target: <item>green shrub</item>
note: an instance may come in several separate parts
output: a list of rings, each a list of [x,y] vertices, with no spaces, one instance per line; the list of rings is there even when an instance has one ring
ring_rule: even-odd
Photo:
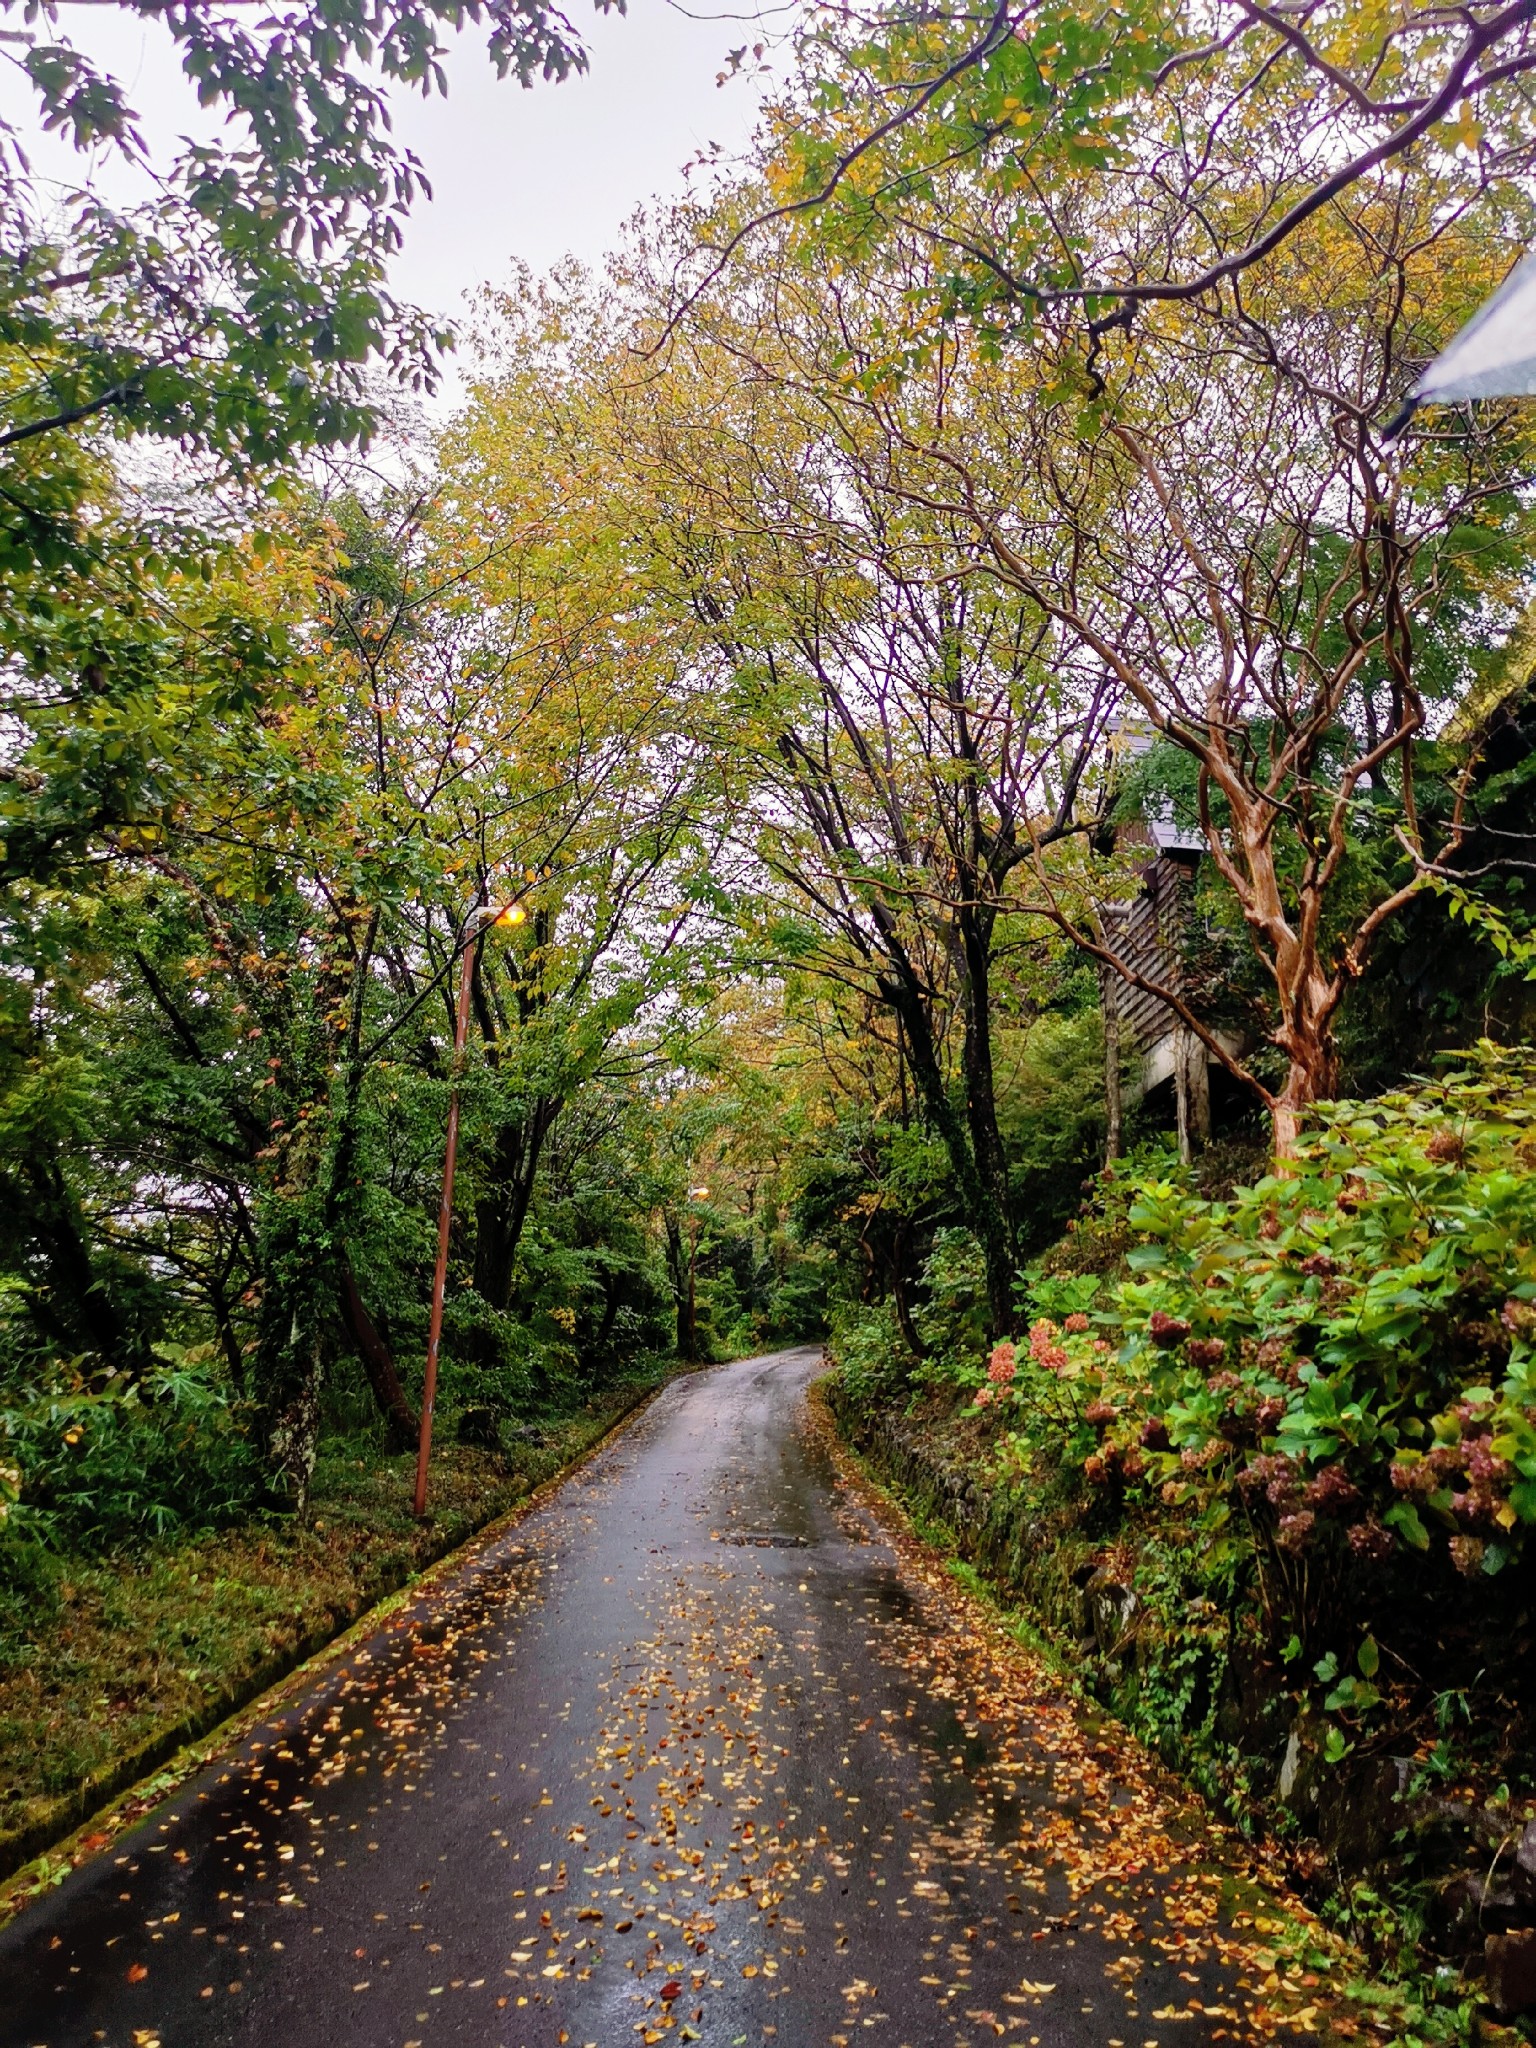
[[[1069,1316],[1090,1311],[1103,1285],[1103,1277],[1097,1273],[1047,1273],[1038,1269],[1030,1269],[1020,1278],[1017,1293],[1031,1323],[1041,1317],[1063,1322]]]
[[[862,1408],[888,1395],[906,1378],[907,1350],[899,1329],[893,1304],[888,1299],[872,1304],[840,1304],[834,1312],[827,1352],[839,1371],[843,1389],[851,1401]]]
[[[262,1469],[243,1417],[218,1374],[191,1352],[175,1363],[163,1363],[134,1382],[111,1381],[100,1391],[67,1382],[17,1395],[0,1412],[0,1437],[5,1464],[19,1474],[16,1503],[0,1534],[0,1542],[100,1550],[134,1537],[201,1531],[230,1523],[249,1513],[262,1492]]]
[[[986,1346],[988,1311],[984,1254],[978,1239],[967,1229],[951,1227],[938,1230],[920,1275],[924,1298],[913,1319],[925,1352],[923,1378],[970,1386],[979,1382]]]
[[[25,1655],[26,1647],[54,1618],[60,1609],[59,1582],[61,1562],[38,1541],[29,1539],[14,1523],[9,1530],[0,1526],[0,1671],[18,1655]]]
[[[999,1346],[983,1401],[1026,1418],[1025,1438],[1053,1428],[1062,1451],[1093,1486],[1157,1488],[1165,1504],[1201,1515],[1212,1530],[1239,1516],[1282,1577],[1298,1585],[1308,1564],[1380,1566],[1396,1553],[1442,1549],[1463,1575],[1497,1574],[1523,1546],[1536,1500],[1536,1053],[1482,1046],[1440,1080],[1376,1100],[1320,1106],[1294,1166],[1216,1202],[1199,1199],[1176,1177],[1143,1179],[1130,1205],[1132,1275],[1108,1307],[1035,1322],[1026,1354]]]
[[[817,1252],[799,1253],[788,1261],[782,1277],[776,1277],[768,1292],[766,1304],[759,1317],[756,1334],[764,1340],[802,1343],[822,1337],[828,1329],[828,1303],[834,1283],[834,1263]]]
[[[573,1339],[575,1312],[558,1303],[553,1310],[536,1309],[526,1316],[493,1308],[470,1289],[450,1297],[445,1308],[439,1397],[448,1411],[482,1405],[508,1416],[523,1416],[562,1403],[577,1380],[578,1359]]]
[[[999,1116],[1009,1157],[1011,1200],[1026,1251],[1041,1250],[1060,1234],[1080,1202],[1084,1175],[1095,1171],[1103,1153],[1105,1124],[1103,1026],[1096,985],[1090,976],[1085,1008],[1073,1013],[1048,1011],[1033,1019],[1027,1030],[998,1032]]]

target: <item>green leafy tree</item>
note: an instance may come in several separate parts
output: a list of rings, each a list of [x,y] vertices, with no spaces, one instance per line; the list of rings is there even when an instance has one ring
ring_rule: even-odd
[[[61,205],[45,206],[17,126],[9,127],[0,216],[5,282],[0,292],[0,338],[11,359],[0,416],[6,526],[16,547],[29,519],[68,534],[76,513],[67,460],[33,471],[35,449],[92,420],[114,433],[158,437],[243,471],[282,460],[298,449],[357,443],[373,426],[363,369],[374,358],[403,381],[430,384],[443,333],[389,294],[384,279],[410,205],[428,191],[423,166],[390,135],[390,93],[446,91],[444,35],[480,26],[497,74],[561,79],[586,61],[564,14],[538,0],[355,0],[259,14],[229,3],[178,9],[152,0],[115,0],[118,11],[166,37],[195,104],[221,119],[222,129],[167,158],[154,156],[124,86],[61,28],[58,8],[8,4],[7,56],[31,97],[35,121],[88,159],[105,151],[148,189],[142,204],[110,205],[86,174]]]

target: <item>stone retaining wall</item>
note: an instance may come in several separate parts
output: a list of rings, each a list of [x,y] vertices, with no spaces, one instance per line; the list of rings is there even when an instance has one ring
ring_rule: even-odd
[[[1189,1658],[1184,1639],[1154,1625],[1127,1573],[1102,1560],[1111,1546],[994,1488],[930,1426],[897,1408],[855,1407],[833,1377],[825,1384],[828,1404],[844,1437],[920,1518],[938,1526],[1007,1604],[1022,1608],[1079,1686],[1126,1722],[1232,1820],[1284,1843],[1299,1886],[1317,1905],[1337,1907],[1357,1882],[1399,1902],[1406,1931],[1421,1914],[1425,1948],[1485,1982],[1490,2004],[1504,2017],[1536,2011],[1536,1820],[1508,1807],[1412,1791],[1413,1759],[1381,1756],[1326,1763],[1313,1725],[1267,1671],[1245,1668],[1240,1656],[1224,1656],[1217,1697],[1207,1697],[1196,1726],[1177,1733],[1154,1725],[1140,1703],[1177,1655]]]

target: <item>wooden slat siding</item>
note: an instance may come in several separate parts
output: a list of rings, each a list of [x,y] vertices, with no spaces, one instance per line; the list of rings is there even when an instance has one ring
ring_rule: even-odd
[[[1116,951],[1136,970],[1176,990],[1182,974],[1179,943],[1193,914],[1193,870],[1189,863],[1161,855],[1145,867],[1143,894],[1129,905],[1104,905],[1107,933]],[[1110,968],[1103,975],[1104,1001],[1113,1001],[1121,1019],[1122,1033],[1130,1035],[1143,1059],[1174,1029],[1175,1017],[1167,1005],[1145,991],[1126,982]]]

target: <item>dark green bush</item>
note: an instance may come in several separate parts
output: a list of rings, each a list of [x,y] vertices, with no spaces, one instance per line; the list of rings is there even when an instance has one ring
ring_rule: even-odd
[[[883,1396],[891,1394],[906,1378],[909,1357],[899,1329],[894,1306],[888,1299],[872,1304],[841,1303],[834,1311],[827,1352],[838,1369],[841,1387],[855,1409],[862,1410]]]
[[[575,1381],[577,1358],[569,1331],[548,1312],[525,1315],[495,1309],[469,1289],[449,1297],[445,1311],[440,1372],[440,1398],[446,1408],[489,1407],[508,1417],[520,1417],[549,1406]]]
[[[201,1362],[163,1363],[135,1382],[111,1381],[100,1391],[69,1383],[12,1394],[0,1415],[0,1442],[6,1464],[18,1474],[18,1499],[0,1533],[7,1548],[33,1541],[57,1548],[106,1549],[131,1538],[196,1532],[232,1523],[250,1512],[262,1492],[262,1469],[244,1419],[222,1379]]]
[[[803,1253],[787,1261],[782,1278],[776,1278],[768,1288],[766,1302],[757,1322],[761,1338],[768,1342],[804,1343],[824,1336],[828,1326],[828,1306],[834,1280],[834,1263],[813,1253]]]

